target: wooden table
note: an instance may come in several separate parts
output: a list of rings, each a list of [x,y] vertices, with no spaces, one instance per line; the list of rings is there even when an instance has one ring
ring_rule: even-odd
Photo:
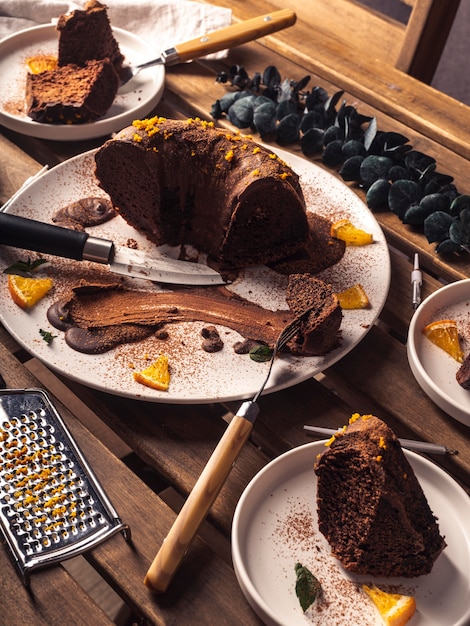
[[[142,582],[149,565],[172,524],[177,511],[194,484],[239,403],[196,405],[153,404],[94,391],[53,372],[22,348],[0,325],[0,372],[9,388],[40,386],[49,392],[122,518],[134,531],[131,546],[118,534],[87,554],[86,559],[118,593],[142,624],[260,624],[239,588],[231,564],[229,531],[236,503],[250,479],[271,459],[293,447],[312,441],[302,430],[303,423],[338,427],[354,412],[373,413],[385,420],[399,436],[442,443],[459,451],[457,456],[436,456],[432,459],[470,492],[470,429],[442,412],[426,396],[412,377],[406,357],[406,335],[412,311],[410,292],[411,257],[418,251],[424,275],[423,293],[424,297],[446,282],[470,276],[469,258],[440,259],[423,236],[403,225],[393,214],[386,212],[376,214],[390,245],[392,276],[390,293],[379,319],[362,342],[349,355],[320,375],[292,388],[260,398],[260,415],[251,436],[207,520],[167,593],[155,596]],[[202,61],[168,69],[163,97],[153,113],[173,118],[209,117],[212,103],[225,92],[214,80],[216,72],[236,64],[244,65],[250,74],[274,63],[283,76],[297,80],[311,74],[310,86],[321,85],[330,93],[343,89],[345,98],[363,113],[376,115],[380,129],[403,132],[416,148],[435,157],[441,171],[453,175],[461,193],[470,193],[468,166],[470,139],[470,109],[397,71],[337,50],[327,44],[313,52],[308,46],[308,23],[301,19],[292,29],[231,51],[227,59],[216,62]],[[1,622],[11,624],[111,624],[111,620],[61,565],[32,575],[31,589],[24,589],[4,549],[0,551]],[[85,142],[65,143],[35,139],[2,128],[0,138],[0,203],[4,201],[43,165],[53,166],[67,158],[101,144],[105,138]],[[229,2],[237,19],[267,12],[279,2]]]

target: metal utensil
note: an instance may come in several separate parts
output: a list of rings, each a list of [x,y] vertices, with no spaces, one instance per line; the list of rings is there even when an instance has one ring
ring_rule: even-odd
[[[226,284],[220,274],[206,265],[174,259],[162,256],[153,258],[140,251],[118,246],[109,240],[92,236],[87,233],[40,222],[0,211],[0,244],[81,261],[85,260],[108,265],[110,271],[124,276],[149,280],[163,283],[193,285],[209,285]]]
[[[122,522],[47,394],[40,389],[0,390],[0,533],[25,584],[29,583],[30,573],[37,568],[47,566],[82,553],[119,531],[130,540],[130,528]]]
[[[442,455],[447,454],[454,455],[458,454],[458,450],[450,449],[443,445],[406,439],[399,439],[401,446],[410,450],[432,454],[438,454]],[[303,429],[307,432],[320,435],[326,435],[330,437],[341,432],[341,430],[329,428],[304,425]]]
[[[304,316],[300,316],[289,323],[280,334],[275,344],[266,378],[253,399],[243,403],[232,419],[193,488],[148,571],[144,581],[146,586],[159,592],[165,592],[206,516],[230,473],[232,468],[251,432],[260,409],[256,403],[270,377],[274,361],[278,353],[298,332]]]
[[[142,70],[155,65],[162,65],[169,66],[184,62],[193,60],[224,49],[234,47],[293,25],[296,20],[296,14],[287,8],[238,23],[206,34],[175,46],[165,51],[157,58],[133,67],[127,65],[121,72],[121,84],[126,84]]]

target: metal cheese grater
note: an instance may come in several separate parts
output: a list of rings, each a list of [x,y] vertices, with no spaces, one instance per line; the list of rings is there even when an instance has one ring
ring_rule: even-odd
[[[38,389],[16,390],[0,390],[0,527],[10,552],[25,584],[29,584],[30,573],[33,569],[49,565],[82,553],[119,531],[129,540],[130,528],[122,523],[57,411],[44,391]]]

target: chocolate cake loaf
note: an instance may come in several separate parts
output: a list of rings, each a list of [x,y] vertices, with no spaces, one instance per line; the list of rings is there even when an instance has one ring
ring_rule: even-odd
[[[71,64],[84,66],[87,61],[108,59],[113,65],[119,75],[124,59],[112,31],[107,12],[107,6],[95,0],[91,0],[85,4],[84,10],[75,10],[67,14],[61,15],[58,20],[57,27],[59,34],[58,57],[58,65],[62,66]]]
[[[296,252],[305,245],[310,235],[304,200],[297,175],[277,156],[244,136],[214,127],[213,123],[197,120],[178,121],[155,117],[147,120],[136,121],[103,145],[96,155],[96,177],[123,218],[155,244],[191,244],[225,266],[239,268],[278,260]]]
[[[445,547],[445,542],[440,534],[438,525],[420,485],[393,432],[384,422],[371,415],[361,416],[355,415],[346,429],[334,437],[325,452],[320,455],[315,465],[315,472],[317,476],[317,499],[319,528],[330,544],[333,554],[347,570],[360,574],[383,577],[416,577],[430,572],[436,559]]]
[[[83,67],[76,65],[66,65],[53,70],[27,75],[26,100],[28,115],[34,120],[41,123],[78,124],[94,121],[106,114],[113,102],[119,83],[119,78],[112,64],[108,60],[102,61],[87,61]]]

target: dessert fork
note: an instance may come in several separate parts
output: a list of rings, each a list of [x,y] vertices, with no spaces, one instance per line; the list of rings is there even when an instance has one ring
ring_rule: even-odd
[[[274,12],[234,24],[229,26],[206,34],[186,42],[177,45],[165,51],[157,58],[135,66],[124,66],[121,71],[121,85],[126,84],[142,70],[155,65],[169,66],[192,60],[235,46],[243,44],[293,25],[296,20],[296,15],[291,9],[283,9]]]
[[[188,497],[149,569],[144,581],[147,587],[160,592],[165,592],[182,560],[221,489],[252,430],[255,421],[259,412],[257,401],[270,378],[274,361],[279,352],[299,331],[306,316],[305,313],[290,322],[281,332],[274,346],[267,374],[259,389],[252,399],[244,402],[232,419]]]

